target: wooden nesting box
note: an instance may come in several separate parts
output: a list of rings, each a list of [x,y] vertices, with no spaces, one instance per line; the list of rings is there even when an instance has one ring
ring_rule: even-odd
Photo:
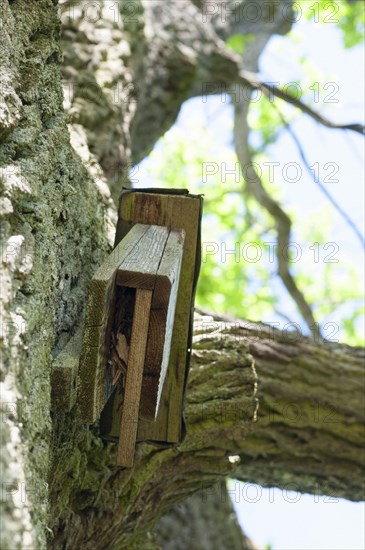
[[[136,441],[152,441],[165,444],[180,443],[185,433],[183,409],[190,355],[194,293],[200,266],[200,226],[202,203],[202,197],[191,195],[185,190],[172,190],[146,189],[133,191],[127,190],[121,194],[115,248],[93,277],[89,294],[79,369],[77,403],[78,416],[81,423],[94,423],[101,415],[100,426],[102,437],[118,441],[117,465],[132,466]]]
[[[80,360],[80,379],[78,405],[79,418],[84,422],[93,423],[99,416],[115,385],[119,378],[125,383],[128,363],[135,361],[137,347],[146,380],[146,400],[142,400],[141,408],[145,414],[155,418],[168,363],[184,240],[184,231],[151,225],[136,224],[94,275],[91,284],[86,315],[83,344]],[[129,377],[133,369],[128,369]]]

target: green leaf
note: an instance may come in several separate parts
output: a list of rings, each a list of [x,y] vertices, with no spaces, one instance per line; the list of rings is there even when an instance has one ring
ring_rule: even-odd
[[[233,51],[238,54],[243,55],[245,48],[245,47],[248,43],[252,42],[254,38],[254,34],[241,35],[243,34],[232,34],[226,41],[226,46]]]

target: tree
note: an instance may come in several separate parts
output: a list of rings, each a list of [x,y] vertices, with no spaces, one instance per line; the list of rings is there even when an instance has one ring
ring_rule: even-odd
[[[307,337],[296,338],[263,325],[228,320],[222,317],[199,316],[195,328],[195,348],[189,385],[187,412],[190,433],[179,448],[163,449],[139,444],[134,470],[119,470],[111,466],[115,445],[101,441],[97,425],[77,427],[74,414],[50,414],[50,383],[52,359],[69,339],[82,317],[91,276],[111,248],[116,220],[115,200],[123,184],[128,185],[128,170],[149,153],[158,138],[173,124],[184,99],[234,85],[275,95],[327,126],[362,133],[360,124],[337,125],[286,92],[260,82],[255,74],[259,54],[272,34],[289,32],[292,22],[292,3],[251,2],[261,15],[241,17],[249,7],[245,2],[205,2],[180,0],[168,7],[157,1],[91,2],[63,2],[58,8],[63,21],[60,26],[55,3],[48,0],[12,1],[0,0],[1,42],[0,67],[2,82],[0,100],[2,252],[1,306],[2,396],[2,511],[4,548],[110,548],[157,547],[150,533],[159,517],[174,504],[203,489],[202,499],[185,505],[194,518],[201,510],[205,492],[228,475],[265,484],[295,481],[300,490],[329,493],[355,500],[363,500],[363,350]],[[281,247],[289,239],[290,219],[252,173],[253,185],[248,190],[274,217]],[[243,165],[250,159],[247,135],[248,94],[244,100],[235,98],[237,155]],[[312,312],[285,263],[280,266],[282,278],[308,325],[314,321]],[[351,41],[356,41],[358,4],[347,3],[341,22],[350,27]],[[237,51],[237,36],[244,36],[243,62]],[[236,531],[237,548],[246,543]]]

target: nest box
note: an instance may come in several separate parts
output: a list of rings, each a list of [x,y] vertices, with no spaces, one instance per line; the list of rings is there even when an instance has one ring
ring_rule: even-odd
[[[116,464],[126,467],[133,466],[136,441],[151,441],[169,445],[181,442],[185,434],[185,424],[183,411],[190,354],[194,297],[200,264],[200,230],[202,199],[183,190],[147,189],[143,190],[125,190],[120,198],[118,223],[114,250],[96,272],[91,282],[82,339],[74,337],[54,361],[52,383],[53,409],[69,411],[76,400],[79,423],[93,423],[100,419],[101,436],[118,442]]]

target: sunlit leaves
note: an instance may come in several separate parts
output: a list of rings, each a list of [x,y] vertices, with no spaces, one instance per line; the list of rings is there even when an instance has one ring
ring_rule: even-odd
[[[334,326],[335,338],[351,345],[357,345],[364,344],[361,328],[363,299],[362,286],[357,271],[345,258],[343,252],[329,237],[332,220],[332,211],[328,208],[317,210],[301,224],[297,221],[295,225],[295,239],[302,244],[303,254],[296,267],[296,278],[299,286],[305,289],[305,295],[308,302],[312,304],[316,317],[324,328],[327,323],[329,328],[324,330],[324,337],[328,337]],[[321,224],[316,223],[320,218]]]
[[[334,24],[342,31],[343,41],[345,48],[350,48],[361,43],[364,36],[365,12],[365,3],[361,0],[333,0],[335,1],[324,0],[314,1],[302,0],[299,4],[303,14],[308,20],[323,24]]]
[[[232,50],[236,53],[243,55],[245,48],[245,46],[249,43],[253,41],[255,35],[251,34],[244,35],[242,34],[233,34],[227,39],[226,44],[227,47]]]
[[[192,123],[187,133],[175,127],[168,132],[152,153],[149,174],[152,181],[151,185],[176,188],[187,187],[191,192],[204,194],[205,201],[202,225],[202,267],[199,281],[196,304],[207,309],[254,320],[275,318],[275,311],[288,316],[286,309],[289,302],[284,290],[278,291],[276,280],[277,263],[275,250],[276,238],[273,219],[246,193],[239,166],[232,150],[214,151],[214,136],[198,123]],[[351,344],[360,344],[361,289],[356,272],[341,257],[324,248],[328,243],[332,221],[330,210],[314,212],[312,216],[299,223],[299,207],[290,213],[294,223],[293,241],[300,249],[300,261],[296,261],[292,250],[288,252],[290,266],[297,279],[298,286],[305,290],[305,295],[322,327],[325,337],[333,336]],[[275,127],[275,112],[269,102],[265,102],[265,106],[256,110],[255,127],[258,133],[264,125]],[[275,199],[282,202],[282,189],[277,179],[271,180],[264,169],[261,175],[264,186]],[[262,153],[254,157],[257,169],[271,159]],[[321,224],[315,223],[320,218]]]
[[[259,234],[266,232],[269,224],[266,213],[258,216],[257,206],[252,206],[249,216],[244,200],[243,187],[240,167],[232,151],[212,155],[211,145],[214,141],[214,136],[210,135],[207,129],[192,125],[188,134],[175,128],[169,131],[152,154],[153,164],[150,174],[157,184],[169,187],[186,187],[193,193],[204,194],[204,214],[202,222],[202,266],[196,300],[197,305],[212,310],[229,313],[233,315],[260,320],[264,314],[269,314],[276,299],[270,289],[269,281],[270,271],[262,264],[262,258],[264,246]]]

